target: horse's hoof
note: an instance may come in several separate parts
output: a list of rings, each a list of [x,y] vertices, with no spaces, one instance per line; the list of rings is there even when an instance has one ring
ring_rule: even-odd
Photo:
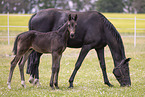
[[[35,84],[39,83],[39,79],[35,79],[33,82],[33,85],[37,85]]]
[[[72,89],[73,88],[73,84],[71,82],[70,85],[68,88]]]
[[[30,75],[29,82],[30,83],[32,84],[34,82],[34,78],[31,76]]]
[[[74,87],[72,86],[67,87],[70,89],[71,89]]]
[[[56,89],[60,89],[58,88],[60,87],[56,86],[55,85]]]
[[[110,87],[111,87],[115,86],[109,83],[104,83]]]
[[[50,88],[53,90],[55,90],[55,88],[53,87]]]
[[[25,81],[21,81],[21,85],[25,88],[26,88]]]

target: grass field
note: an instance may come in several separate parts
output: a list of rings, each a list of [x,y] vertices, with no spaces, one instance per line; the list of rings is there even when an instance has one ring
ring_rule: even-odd
[[[0,97],[30,97],[34,96],[47,97],[57,97],[61,96],[66,97],[74,96],[78,97],[108,97],[106,96],[113,97],[145,97],[145,64],[144,66],[145,60],[145,38],[137,38],[137,43],[135,49],[133,43],[133,38],[131,37],[123,37],[123,40],[125,48],[126,56],[132,58],[130,62],[130,70],[132,86],[130,87],[120,87],[118,82],[115,78],[112,72],[114,67],[113,65],[113,61],[108,47],[105,48],[105,56],[107,67],[107,71],[110,82],[115,86],[111,88],[105,85],[104,85],[101,71],[96,53],[94,50],[91,50],[85,59],[82,65],[75,78],[74,83],[74,88],[72,89],[68,89],[69,84],[68,81],[71,74],[74,68],[75,63],[78,57],[80,49],[73,49],[67,48],[63,55],[61,62],[61,66],[59,76],[59,85],[60,89],[52,90],[51,89],[49,85],[50,78],[51,74],[51,57],[50,53],[49,55],[44,54],[41,59],[40,66],[40,77],[41,87],[33,87],[28,81],[29,77],[30,76],[25,74],[26,83],[27,87],[25,88],[21,87],[21,84],[19,70],[18,65],[15,69],[11,85],[12,89],[10,91],[7,87],[6,81],[7,82],[10,65],[10,63],[14,56],[13,55],[12,50],[13,46],[14,38],[10,38],[10,45],[7,45],[7,38],[1,37],[0,38]],[[11,17],[9,18],[13,18],[10,24],[13,25],[18,25],[27,26],[30,17],[23,17],[24,20],[22,25],[20,22],[16,23],[15,21],[22,21],[17,18]],[[111,14],[105,13],[105,16],[110,17],[120,17],[131,18],[135,16],[132,14],[127,14],[129,15],[123,14]],[[11,34],[9,35],[14,36],[23,31],[24,31],[28,29],[11,28],[10,30]],[[0,28],[0,36],[4,36],[7,35],[6,28]],[[0,25],[7,25],[6,23],[2,22],[1,21],[6,21],[3,19],[7,17],[0,17]],[[122,21],[110,20],[115,26],[118,26],[114,23],[120,22],[123,24],[123,22]],[[142,15],[136,15],[137,18],[145,18],[145,17],[144,13],[142,17]],[[143,32],[138,32],[141,33],[145,33],[145,31],[141,31]],[[125,22],[126,27],[127,26],[127,22]],[[26,70],[26,65],[25,67],[25,72]],[[140,23],[145,25],[144,23]],[[124,25],[121,26],[124,27]],[[144,25],[143,28],[145,28]],[[131,33],[133,32],[128,32]]]

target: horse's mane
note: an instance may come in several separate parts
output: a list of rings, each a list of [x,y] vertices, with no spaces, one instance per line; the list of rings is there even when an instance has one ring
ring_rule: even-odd
[[[99,13],[101,16],[105,27],[107,27],[107,28],[116,39],[118,43],[122,43],[122,41],[121,37],[119,33],[114,26],[105,16],[100,13]]]
[[[103,21],[104,27],[106,27],[111,33],[113,37],[114,35],[114,37],[119,45],[122,50],[123,48],[123,52],[121,53],[124,53],[124,48],[123,44],[122,39],[119,33],[114,26],[105,16],[98,12],[101,17],[101,18]]]

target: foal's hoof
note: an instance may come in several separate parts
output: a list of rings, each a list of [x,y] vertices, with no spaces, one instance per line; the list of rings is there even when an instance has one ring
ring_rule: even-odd
[[[21,85],[25,88],[26,88],[25,81],[21,81]]]
[[[8,88],[11,89],[11,86],[9,82],[7,82]]]
[[[31,76],[30,75],[29,82],[30,83],[32,84],[34,82],[34,78]]]

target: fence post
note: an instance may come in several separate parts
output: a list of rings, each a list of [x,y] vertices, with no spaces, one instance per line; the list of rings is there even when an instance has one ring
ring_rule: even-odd
[[[136,47],[136,17],[135,15],[134,22],[134,47]]]
[[[7,12],[7,24],[8,36],[8,46],[10,44],[9,39],[9,12]]]

